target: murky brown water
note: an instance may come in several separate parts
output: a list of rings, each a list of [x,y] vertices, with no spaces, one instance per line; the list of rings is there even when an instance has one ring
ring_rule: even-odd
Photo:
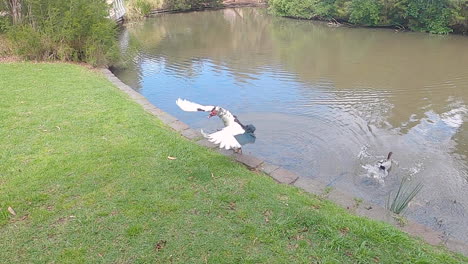
[[[257,128],[257,143],[244,147],[244,152],[255,154],[273,163],[281,165],[308,177],[319,179],[331,186],[343,189],[367,200],[384,205],[390,192],[396,190],[402,177],[410,177],[413,183],[423,182],[424,186],[407,211],[406,216],[468,242],[468,129],[465,123],[468,116],[468,37],[456,36],[436,36],[419,33],[397,33],[392,30],[349,28],[331,28],[322,23],[294,20],[269,16],[264,9],[247,8],[164,15],[131,25],[123,31],[121,39],[122,47],[129,57],[128,69],[115,71],[118,77],[148,98],[154,104],[193,126],[214,129],[221,126],[220,122],[209,120],[203,114],[182,112],[174,103],[179,96],[201,103],[221,105],[237,114],[244,123],[253,123]],[[395,163],[389,175],[381,180],[371,177],[372,165],[392,150]]]

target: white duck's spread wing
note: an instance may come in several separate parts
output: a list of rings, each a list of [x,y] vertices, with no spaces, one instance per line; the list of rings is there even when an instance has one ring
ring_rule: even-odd
[[[211,111],[214,107],[215,106],[206,106],[195,103],[184,99],[179,98],[176,100],[176,104],[184,111],[192,112],[199,111],[207,111],[207,112]]]
[[[228,126],[217,132],[207,135],[202,131],[202,134],[211,142],[215,144],[219,144],[219,148],[224,148],[228,150],[231,149],[236,149],[241,148],[241,146],[234,136],[236,135],[243,134],[245,131],[239,124],[235,123],[233,124]]]

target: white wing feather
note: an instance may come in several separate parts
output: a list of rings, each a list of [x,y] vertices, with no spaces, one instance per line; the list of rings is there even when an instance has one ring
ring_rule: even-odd
[[[184,99],[178,98],[176,101],[176,103],[182,110],[190,112],[193,112],[201,110],[206,111],[210,111],[215,107],[213,106],[206,106],[195,103]]]
[[[234,136],[237,135],[245,133],[245,131],[238,123],[234,123],[234,124],[227,126],[221,130],[211,134],[207,135],[202,131],[202,133],[208,140],[209,141],[215,144],[219,144],[219,148],[224,148],[228,150],[231,149],[241,148],[241,146]]]

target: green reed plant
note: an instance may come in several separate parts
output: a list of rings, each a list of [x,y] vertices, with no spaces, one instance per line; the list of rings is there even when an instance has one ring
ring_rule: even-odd
[[[389,194],[387,201],[387,209],[397,214],[402,213],[406,209],[408,205],[421,190],[424,185],[420,182],[414,186],[411,186],[411,182],[407,178],[403,178],[400,184],[396,194],[392,199],[392,193]]]

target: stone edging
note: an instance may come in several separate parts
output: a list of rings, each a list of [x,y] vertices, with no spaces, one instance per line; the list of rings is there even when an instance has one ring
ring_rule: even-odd
[[[180,121],[176,118],[154,106],[144,97],[121,81],[109,70],[105,68],[100,70],[105,76],[110,81],[121,90],[127,94],[148,112],[157,117],[164,123],[179,133],[186,138],[193,141],[197,144],[206,147],[211,148],[224,155],[229,156],[253,170],[261,171],[268,175],[281,184],[287,184],[295,186],[302,189],[307,192],[323,197],[335,203],[356,215],[388,223],[413,236],[420,238],[429,244],[446,246],[449,250],[463,254],[468,256],[468,245],[461,241],[455,240],[438,231],[433,230],[426,226],[420,224],[408,219],[403,225],[398,220],[393,213],[382,207],[365,201],[359,201],[350,194],[340,190],[327,188],[325,184],[314,179],[302,177],[277,165],[271,164],[263,160],[253,156],[245,154],[241,155],[219,148],[202,137],[200,132],[191,128],[186,124]]]

